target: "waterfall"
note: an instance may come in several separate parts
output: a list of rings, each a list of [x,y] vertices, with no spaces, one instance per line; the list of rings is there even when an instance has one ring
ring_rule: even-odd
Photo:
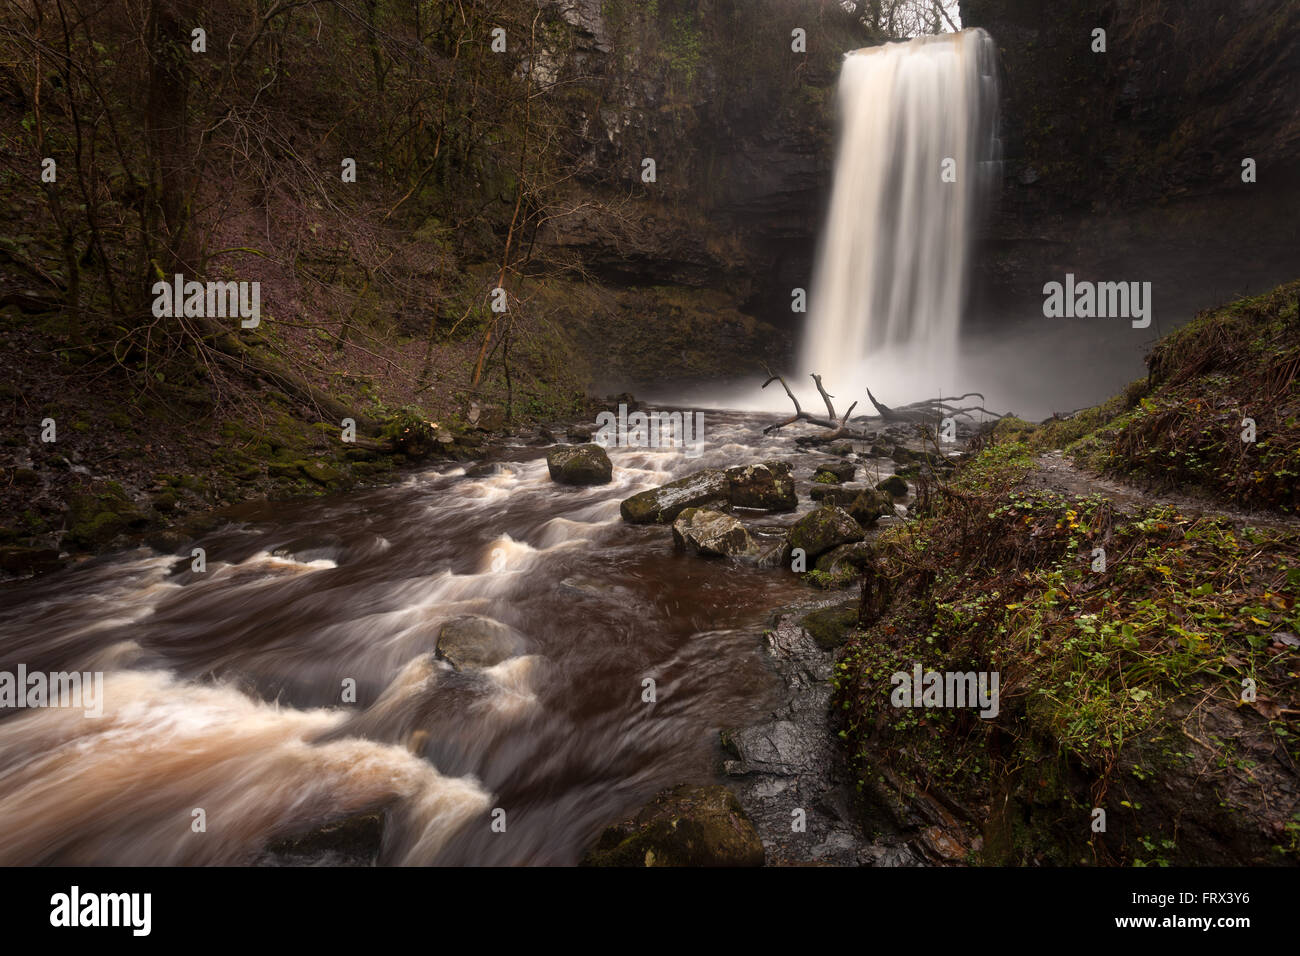
[[[855,51],[845,57],[837,92],[841,120],[829,214],[820,242],[798,369],[799,374],[820,373],[832,393],[863,401],[867,385],[887,404],[927,397],[955,387],[957,344],[967,277],[968,248],[982,198],[996,178],[999,145],[995,137],[997,96],[991,37],[978,28]]]

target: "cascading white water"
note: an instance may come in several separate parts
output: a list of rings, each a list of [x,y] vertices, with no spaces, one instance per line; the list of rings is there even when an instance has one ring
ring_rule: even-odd
[[[998,145],[995,138],[997,94],[991,38],[982,29],[964,31],[856,51],[846,56],[838,86],[841,127],[829,215],[820,244],[798,368],[799,374],[819,373],[835,394],[863,399],[866,387],[888,404],[934,396],[937,389],[956,388],[956,351],[966,283],[968,247],[981,198],[997,169]]]

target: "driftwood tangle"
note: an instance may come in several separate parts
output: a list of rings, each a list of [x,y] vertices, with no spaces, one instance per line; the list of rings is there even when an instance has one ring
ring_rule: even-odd
[[[863,430],[852,428],[848,422],[858,402],[853,403],[842,416],[837,416],[831,397],[825,389],[820,375],[812,372],[811,377],[826,406],[827,417],[822,418],[804,410],[783,377],[768,370],[768,377],[761,388],[765,388],[774,381],[780,382],[795,408],[795,415],[763,429],[765,434],[799,421],[830,429],[830,433],[822,437],[827,441],[839,438],[869,439],[875,436]],[[866,394],[878,413],[879,420],[886,423],[935,423],[939,418],[963,416],[971,418],[971,412],[979,412],[997,420],[1004,416],[990,412],[981,405],[956,407],[951,404],[973,397],[985,400],[981,393],[969,393],[949,399],[938,398],[925,400],[894,408],[881,404],[868,389]],[[872,420],[875,416],[860,416],[852,421],[863,422]]]

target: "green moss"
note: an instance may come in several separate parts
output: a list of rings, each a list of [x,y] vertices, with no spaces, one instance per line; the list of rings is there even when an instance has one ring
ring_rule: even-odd
[[[857,607],[855,606],[822,609],[806,615],[800,622],[800,626],[804,628],[819,646],[827,649],[839,646],[846,638],[849,631],[857,624]]]
[[[1251,384],[1252,368],[1275,368],[1292,353],[1288,306],[1298,286],[1222,309],[1157,347],[1151,384],[1139,382],[1095,409],[1038,426],[1010,418],[999,423],[988,446],[956,472],[949,496],[940,489],[909,524],[884,531],[875,539],[878,567],[871,575],[872,594],[889,593],[885,609],[850,635],[835,666],[833,699],[843,741],[866,791],[884,764],[909,787],[955,792],[966,805],[998,805],[986,828],[987,862],[1093,863],[1097,848],[1088,842],[1086,793],[1105,788],[1116,773],[1127,773],[1137,785],[1155,773],[1172,777],[1192,759],[1180,729],[1190,706],[1236,710],[1246,677],[1276,706],[1293,708],[1296,653],[1273,636],[1300,633],[1300,539],[1285,531],[1246,527],[1157,506],[1118,515],[1110,500],[1029,490],[1020,486],[1042,450],[1064,448],[1078,459],[1106,461],[1116,471],[1125,436],[1150,434],[1151,416],[1169,415],[1172,394],[1241,395]],[[919,662],[926,670],[999,672],[1002,688],[1016,688],[992,722],[961,711],[893,708],[890,676]],[[1183,852],[1135,805],[1115,800],[1130,817],[1122,857],[1139,865],[1159,865]],[[1300,743],[1282,721],[1272,719],[1258,732],[1292,764],[1300,757]],[[1219,772],[1248,774],[1251,767],[1216,737]],[[1263,333],[1263,344],[1250,342],[1240,320]],[[1283,319],[1275,327],[1258,321],[1261,314]],[[1095,548],[1104,548],[1109,561],[1097,565]],[[1153,474],[1139,455],[1136,469]],[[1273,377],[1274,390],[1291,387]]]

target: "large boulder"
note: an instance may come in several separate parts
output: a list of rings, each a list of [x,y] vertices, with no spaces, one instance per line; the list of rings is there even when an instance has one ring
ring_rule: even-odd
[[[859,523],[846,511],[836,506],[823,506],[804,516],[792,527],[789,542],[792,549],[802,549],[809,559],[813,559],[841,545],[854,543],[863,540],[865,533]]]
[[[702,556],[756,560],[761,549],[758,544],[739,520],[722,512],[697,508],[687,508],[681,512],[671,528],[676,548],[691,551]]]
[[[439,632],[435,650],[436,656],[449,662],[456,670],[491,667],[509,658],[519,655],[525,648],[524,642],[510,627],[489,618],[474,616],[464,616],[444,623]]]
[[[786,512],[796,510],[797,500],[790,464],[779,461],[767,461],[759,464],[729,468],[725,472],[728,484],[728,495],[732,506],[775,512]]]
[[[725,500],[728,496],[728,479],[722,471],[710,469],[698,472],[656,488],[635,495],[621,503],[620,512],[624,521],[637,524],[654,523],[670,523],[687,507],[697,507]]]
[[[762,865],[765,858],[763,844],[754,826],[732,792],[723,786],[680,785],[661,793],[630,820],[608,827],[582,861],[584,865],[610,867],[674,866],[753,867]]]
[[[557,483],[582,486],[608,483],[612,477],[612,464],[604,448],[593,443],[578,445],[559,446],[547,453],[547,464],[551,479]]]

